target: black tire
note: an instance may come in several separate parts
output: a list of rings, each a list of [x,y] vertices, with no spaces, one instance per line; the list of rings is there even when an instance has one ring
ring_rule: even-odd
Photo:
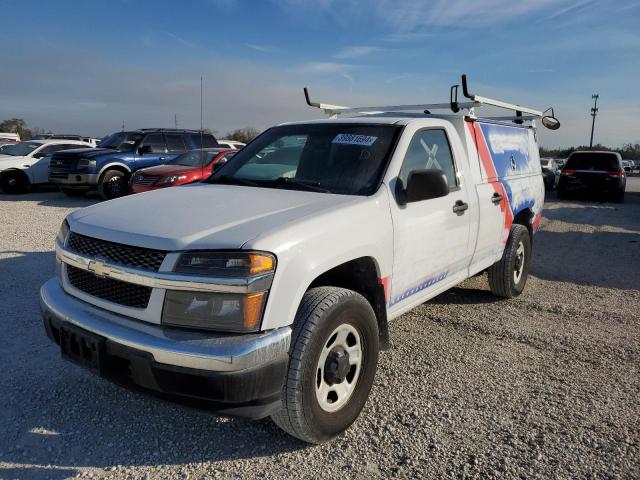
[[[621,190],[613,194],[613,202],[618,203],[624,203],[625,194],[625,190]]]
[[[317,444],[328,441],[345,431],[356,419],[367,401],[374,379],[377,366],[379,342],[377,321],[372,307],[364,297],[354,291],[333,287],[317,287],[306,292],[296,315],[292,339],[287,375],[283,389],[281,409],[272,416],[273,421],[287,433],[308,443]],[[342,328],[354,328],[359,336],[362,357],[358,378],[352,377],[353,388],[337,411],[330,412],[321,406],[316,391],[317,386],[326,381],[327,363],[320,371],[319,364],[320,356],[335,340],[334,332]],[[350,372],[346,378],[333,384],[341,384],[349,378]]]
[[[103,200],[108,200],[120,197],[127,194],[127,175],[121,171],[112,169],[113,170],[107,170],[101,177],[98,187],[99,194]]]
[[[20,194],[26,192],[30,184],[28,177],[23,172],[15,170],[17,171],[10,171],[3,173],[0,177],[0,189],[7,194]]]
[[[560,199],[568,199],[569,196],[568,195],[565,189],[558,187],[557,190],[557,198]]]
[[[73,197],[79,197],[84,196],[86,192],[83,190],[74,189],[66,188],[60,188],[60,189],[66,196]]]
[[[490,289],[494,295],[506,298],[512,298],[518,296],[523,290],[526,284],[531,254],[531,241],[528,229],[524,225],[514,224],[511,229],[506,247],[501,260],[490,267],[488,271],[488,277]],[[518,251],[522,245],[523,252]]]

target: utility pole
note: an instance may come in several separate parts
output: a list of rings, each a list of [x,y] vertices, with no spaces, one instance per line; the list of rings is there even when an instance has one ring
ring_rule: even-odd
[[[594,105],[591,109],[591,113],[589,114],[593,117],[592,120],[592,124],[590,140],[590,148],[593,148],[593,139],[594,133],[595,119],[598,111],[597,104],[599,98],[599,94],[593,94],[591,99],[594,99]]]
[[[125,122],[123,119],[122,124],[122,131],[126,130],[125,129]]]
[[[177,130],[178,127],[177,114],[174,114],[174,126]]]

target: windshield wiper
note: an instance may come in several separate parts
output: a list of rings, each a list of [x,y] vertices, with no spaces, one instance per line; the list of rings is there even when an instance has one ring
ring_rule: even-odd
[[[278,177],[278,178],[270,182],[274,185],[293,186],[300,187],[309,191],[324,193],[331,193],[331,191],[325,188],[321,187],[319,182],[315,181],[308,181],[287,177]]]
[[[257,182],[247,179],[234,177],[226,175],[223,175],[219,177],[208,180],[207,179],[207,183],[216,183],[236,185],[253,186],[257,187],[262,185]]]

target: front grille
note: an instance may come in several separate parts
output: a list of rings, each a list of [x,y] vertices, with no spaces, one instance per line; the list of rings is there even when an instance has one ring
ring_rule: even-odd
[[[49,165],[52,168],[57,168],[72,169],[76,168],[77,163],[79,159],[78,154],[66,154],[62,152],[53,155]]]
[[[81,254],[92,257],[100,257],[120,265],[136,268],[154,271],[158,271],[166,255],[166,251],[130,246],[98,239],[71,232],[67,245],[67,248]]]
[[[99,277],[90,272],[68,265],[66,265],[68,279],[72,286],[88,294],[111,302],[130,307],[143,309],[147,307],[153,288],[128,283],[112,279]]]
[[[135,174],[137,175],[134,175],[133,183],[137,185],[146,186],[152,185],[157,179],[158,181],[159,176],[148,176],[139,174]]]

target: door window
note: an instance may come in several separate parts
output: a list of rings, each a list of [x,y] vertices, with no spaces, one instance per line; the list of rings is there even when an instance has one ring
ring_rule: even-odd
[[[438,129],[428,129],[419,131],[415,134],[409,146],[402,166],[399,174],[399,178],[405,187],[410,173],[415,170],[428,169],[433,169],[442,170],[445,174],[447,178],[450,190],[454,190],[458,188],[458,181],[450,145],[448,139],[444,130]]]
[[[182,134],[166,134],[167,147],[169,152],[183,152],[187,150],[185,146],[184,140]]]
[[[165,142],[162,134],[148,134],[145,138],[140,146],[147,146],[151,147],[151,153],[165,153]]]

